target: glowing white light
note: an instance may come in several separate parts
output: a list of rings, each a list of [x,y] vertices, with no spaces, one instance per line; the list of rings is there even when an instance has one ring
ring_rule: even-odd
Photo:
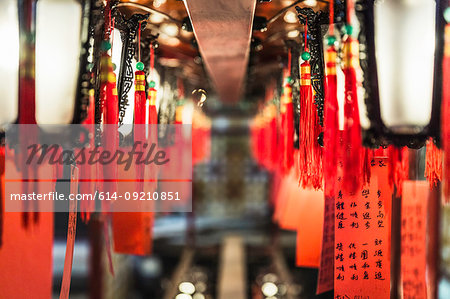
[[[317,5],[317,1],[315,0],[307,0],[303,2],[305,3],[304,4],[307,6],[308,6],[312,7]]]
[[[262,292],[266,297],[270,297],[276,295],[278,291],[278,287],[273,283],[271,282],[267,282],[263,284],[261,288]]]
[[[178,35],[179,29],[177,25],[172,23],[165,23],[161,25],[159,29],[160,29],[160,31],[168,36],[173,37]]]
[[[192,124],[193,117],[194,111],[194,105],[192,101],[186,101],[183,108],[182,119],[182,123],[185,124]]]
[[[430,121],[431,116],[434,66],[435,36],[435,14],[436,2],[432,0],[416,0],[402,1],[386,0],[375,2],[375,39],[381,116],[385,125],[400,133],[414,133],[414,127],[425,127]]]
[[[183,293],[191,295],[192,294],[195,292],[195,286],[190,282],[181,282],[179,285],[179,291]]]
[[[120,32],[118,29],[114,29],[113,31],[112,44],[112,51],[111,56],[113,64],[116,66],[115,73],[118,74],[120,73],[121,61],[122,49],[123,43],[122,45],[122,40],[120,36]]]
[[[159,24],[164,21],[164,17],[160,14],[156,13],[154,13],[150,15],[149,20],[152,24]]]
[[[0,98],[0,126],[5,124],[14,122],[16,120],[18,113],[18,85],[19,53],[19,36],[17,4],[17,1],[12,0],[0,1],[0,35],[2,38],[2,44],[0,47]]]
[[[297,23],[298,21],[297,15],[292,11],[288,11],[284,16],[284,21],[288,23]]]
[[[187,294],[185,294],[181,293],[183,294],[179,294],[174,298],[177,299],[192,299],[192,296]]]
[[[290,38],[295,38],[299,36],[300,32],[297,30],[293,30],[289,32],[288,32],[287,36]]]
[[[79,69],[80,41],[81,23],[81,14],[82,8],[79,2],[75,0],[62,1],[56,0],[38,0],[37,5],[36,28],[36,117],[37,123],[48,124],[58,124],[71,123],[73,116]]]

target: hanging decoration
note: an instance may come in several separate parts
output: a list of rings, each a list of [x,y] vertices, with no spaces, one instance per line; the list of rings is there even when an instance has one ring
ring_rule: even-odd
[[[388,174],[388,159],[384,156],[376,156],[372,167],[373,179],[369,185],[360,189],[352,195],[343,189],[339,182],[339,194],[335,203],[336,211],[334,219],[335,223],[334,266],[334,298],[353,298],[358,297],[389,298],[390,286],[390,263],[392,259],[390,251],[391,247],[390,243],[392,211],[391,207],[392,199],[392,189],[387,182]],[[371,216],[364,219],[367,215]]]
[[[154,80],[153,79],[154,73],[155,49],[155,45],[152,43],[150,43],[150,71],[149,75],[150,79],[148,91],[148,124],[157,124],[158,122],[158,118],[156,106],[157,96],[156,84]]]
[[[334,33],[334,1],[329,1],[329,31],[326,40],[328,46],[325,56],[326,70],[325,91],[324,114],[324,155],[323,159],[324,171],[324,204],[323,227],[321,245],[319,271],[318,276],[316,293],[318,294],[332,290],[334,286],[334,228],[335,196],[337,195],[339,158],[339,153],[341,133],[339,130],[339,109],[337,97],[337,85],[336,62],[337,58],[336,43],[336,37]]]
[[[134,108],[134,138],[135,142],[139,141],[144,142],[146,138],[145,139],[146,129],[139,125],[142,125],[146,124],[146,101],[145,86],[146,82],[144,69],[144,65],[141,61],[141,53],[140,46],[141,36],[142,22],[139,22],[137,45],[138,51],[138,61],[136,65],[135,78]],[[135,173],[137,179],[144,179],[144,171],[145,169],[143,164],[138,164],[140,165],[136,165],[136,175]],[[143,181],[139,181],[137,184],[137,191],[142,193],[143,189]],[[142,145],[138,146],[139,150],[143,150]]]
[[[92,130],[94,126],[95,122],[95,93],[94,89],[90,89],[89,92],[88,106],[85,111],[85,117],[82,123],[84,127],[88,130]],[[80,201],[80,215],[81,219],[84,223],[88,223],[90,219],[92,211],[95,210],[95,201]],[[79,166],[80,177],[96,177],[96,166],[88,163],[84,163]],[[95,192],[96,184],[93,182],[89,182],[85,181],[80,184],[79,188],[81,194],[94,194]],[[91,149],[95,147],[95,138],[91,138],[89,145]]]
[[[310,59],[309,61],[311,68],[311,83],[313,91],[314,101],[316,107],[318,118],[318,122],[320,126],[323,126],[324,109],[324,73],[325,67],[324,63],[323,46],[322,25],[328,25],[329,18],[326,13],[320,10],[316,11],[309,7],[305,7],[301,8],[296,5],[296,10],[298,14],[298,18],[301,24],[308,26],[308,47],[310,55]]]
[[[450,87],[449,89],[450,83],[450,7],[446,7],[444,14],[445,20],[447,23],[445,27],[445,44],[444,48],[443,69],[442,98],[442,114],[441,118],[442,122],[442,127],[441,140],[443,148],[444,154],[444,168],[443,172],[444,178],[444,198],[446,202],[450,201]]]
[[[282,159],[281,168],[283,173],[287,173],[293,165],[294,161],[293,162],[294,122],[293,108],[292,97],[292,93],[291,66],[291,52],[289,49],[288,56],[288,67],[287,71],[288,75],[284,78],[283,88],[280,105],[280,111],[282,139],[281,141],[283,150],[282,155]]]
[[[116,20],[116,26],[121,29],[122,45],[122,55],[121,59],[120,72],[118,76],[118,82],[117,87],[119,98],[119,125],[123,124],[123,122],[125,115],[125,111],[128,105],[128,94],[133,84],[133,58],[135,57],[136,47],[136,37],[139,27],[139,23],[149,19],[149,14],[133,14],[129,19],[125,19],[121,14],[117,13]]]
[[[403,181],[407,180],[409,175],[409,151],[407,147],[399,148],[392,145],[388,147],[389,166],[388,179],[389,185],[392,189],[395,185],[395,194],[398,198],[402,195],[402,191]]]
[[[107,1],[104,12],[104,39],[101,45],[102,54],[100,60],[100,107],[102,123],[108,127],[102,138],[102,144],[108,151],[113,152],[118,147],[119,143],[117,127],[119,121],[118,114],[119,104],[116,83],[116,76],[113,70],[113,65],[109,52],[112,46],[111,41],[112,20],[111,15],[111,1]],[[104,181],[100,182],[99,186],[102,191],[112,193],[117,192],[117,183],[118,173],[117,164],[112,163],[108,163],[97,168],[98,177],[102,179],[108,179],[108,182]],[[109,225],[111,221],[111,203],[107,201],[102,201],[103,218],[103,228],[105,245],[107,254],[110,273],[114,275],[111,250],[111,246],[109,229]]]
[[[337,53],[335,45],[336,41],[336,37],[334,34],[334,1],[330,1],[329,10],[330,23],[329,30],[329,35],[327,38],[328,49],[326,51],[326,85],[325,89],[324,126],[324,168],[325,192],[327,196],[333,196],[336,190],[337,176],[338,155],[339,151],[337,150],[340,146],[339,137],[340,137],[339,126],[339,110],[337,96],[337,86],[336,65]]]
[[[77,201],[70,201],[69,206],[69,215],[67,235],[66,248],[62,281],[61,284],[60,299],[68,299],[70,290],[72,268],[73,262],[73,256],[75,241],[76,232],[77,210]],[[74,165],[70,165],[70,193],[75,195],[78,193],[79,175],[79,169]]]
[[[344,165],[343,184],[344,191],[352,192],[356,192],[361,184],[361,157],[363,153],[362,148],[362,142],[358,102],[358,95],[357,91],[358,85],[357,72],[359,68],[359,44],[357,39],[353,37],[352,15],[354,12],[353,1],[347,1],[347,25],[345,26],[346,36],[343,42],[343,70],[345,77],[345,90],[344,113],[344,128],[343,137],[344,157],[343,161]]]
[[[443,159],[442,152],[435,144],[433,139],[431,137],[426,144],[426,149],[425,172],[425,176],[430,184],[430,189],[434,188],[442,178],[442,163]]]
[[[144,143],[157,143],[157,139],[155,127],[147,125],[156,123],[156,108],[151,100],[156,99],[156,90],[152,91],[155,87],[150,83],[148,99],[146,93],[146,78],[145,65],[141,57],[146,56],[141,54],[141,35],[146,26],[146,21],[140,20],[137,24],[137,37],[136,41],[131,48],[137,49],[136,57],[136,70],[134,73],[134,121],[133,136],[137,150],[142,151]],[[122,212],[112,214],[112,229],[114,237],[114,251],[122,254],[145,255],[151,254],[152,246],[152,239],[153,213],[149,212]],[[156,174],[153,170],[151,165],[138,164],[131,167],[129,172],[120,168],[120,176],[124,178],[130,179],[130,183],[121,183],[120,187],[124,190],[136,190],[136,192],[153,192],[156,187]],[[150,76],[152,76],[153,64],[152,60],[154,55],[152,52],[150,58]],[[135,142],[141,142],[138,146]],[[150,203],[141,203],[145,205]]]
[[[319,140],[322,129],[319,123],[319,117],[317,112],[317,108],[313,100],[313,93],[311,85],[311,66],[309,62],[311,55],[308,49],[308,22],[306,19],[304,35],[305,36],[304,45],[304,52],[300,55],[304,61],[301,65],[300,96],[300,127],[299,150],[299,182],[303,188],[311,187],[315,189],[321,189],[323,181],[322,154],[322,149],[319,143]]]
[[[403,184],[403,193],[401,207],[401,239],[400,243],[401,247],[401,267],[399,275],[401,275],[401,282],[402,298],[433,298],[429,295],[429,287],[433,284],[432,281],[427,260],[427,252],[430,245],[430,237],[428,233],[429,220],[430,190],[429,185],[424,181],[420,181],[406,180]]]

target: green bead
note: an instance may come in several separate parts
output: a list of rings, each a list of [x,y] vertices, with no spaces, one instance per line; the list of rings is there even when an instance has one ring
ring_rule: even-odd
[[[345,27],[345,31],[347,35],[352,35],[353,33],[353,26],[349,24],[346,24]]]
[[[141,62],[137,62],[136,67],[136,69],[142,71],[144,68],[144,64]]]
[[[290,83],[288,84],[292,83],[292,78],[289,76],[285,78],[286,83]]]
[[[101,44],[101,48],[103,51],[107,51],[111,49],[111,43],[107,41],[103,41]]]
[[[89,71],[93,71],[92,70],[94,66],[94,64],[93,63],[89,63],[87,66],[87,70]]]
[[[155,88],[156,84],[155,81],[151,80],[153,81],[150,81],[149,86],[149,88]]]
[[[332,46],[334,45],[336,41],[336,37],[333,35],[331,35],[327,37],[327,44],[328,46]]]
[[[305,53],[304,51],[301,55],[301,58],[305,61],[309,60],[311,58],[311,54],[310,53],[305,51]]]
[[[113,63],[112,64],[113,71],[117,70],[116,69],[116,65],[117,64]]]
[[[447,7],[444,12],[444,18],[448,24],[449,22],[450,24],[450,7]]]

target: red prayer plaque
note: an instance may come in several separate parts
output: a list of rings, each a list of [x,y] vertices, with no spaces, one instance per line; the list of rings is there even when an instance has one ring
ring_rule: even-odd
[[[335,244],[334,239],[335,231],[335,223],[334,219],[335,215],[335,202],[334,197],[330,196],[325,196],[324,217],[323,232],[321,249],[320,264],[318,279],[317,289],[316,293],[319,294],[330,291],[334,288],[334,248]]]
[[[390,230],[392,190],[387,182],[388,175],[387,158],[375,158],[371,164],[372,176],[370,185],[364,187],[358,192],[354,194],[349,194],[339,191],[335,199],[335,267],[334,271],[335,299],[341,299],[347,298],[370,299],[389,298],[390,288]]]
[[[297,209],[297,228],[296,261],[296,265],[302,267],[319,267],[323,228],[324,198],[323,191],[318,191],[311,189],[301,189],[301,187],[297,187],[299,191],[297,197],[295,198],[298,202]]]
[[[429,196],[429,183],[426,181],[405,181],[403,184],[402,202],[401,243],[401,275],[403,299],[427,299],[426,266],[427,262],[426,257],[426,246],[427,238],[426,234],[427,226],[427,211]]]
[[[26,228],[23,223],[24,213],[18,212],[5,212],[3,216],[4,218],[3,245],[0,249],[0,298],[51,298],[52,294],[52,266],[53,232],[54,225],[52,213],[39,212],[37,219],[33,213],[27,213],[30,220]],[[54,189],[54,184],[50,182],[44,182],[36,186],[39,192],[45,192]],[[46,210],[46,203],[38,202],[36,209]],[[2,187],[3,197],[5,190],[4,181],[2,178]],[[38,171],[52,171],[44,167]],[[6,161],[7,164],[13,161]],[[12,171],[17,171],[13,167]]]

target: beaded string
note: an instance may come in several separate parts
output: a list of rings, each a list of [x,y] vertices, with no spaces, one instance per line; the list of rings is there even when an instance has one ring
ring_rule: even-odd
[[[140,71],[142,71],[144,69],[144,65],[141,61],[141,42],[141,22],[139,22],[138,34],[138,38],[137,42],[138,44],[138,61],[136,65],[136,69]]]
[[[329,21],[330,25],[329,34],[330,36],[334,35],[334,0],[330,0],[329,5]]]
[[[308,20],[306,17],[304,28],[304,51],[301,55],[301,57],[304,61],[308,61],[311,57],[311,56],[308,50],[307,35],[308,37],[308,27],[307,22],[308,24]]]

